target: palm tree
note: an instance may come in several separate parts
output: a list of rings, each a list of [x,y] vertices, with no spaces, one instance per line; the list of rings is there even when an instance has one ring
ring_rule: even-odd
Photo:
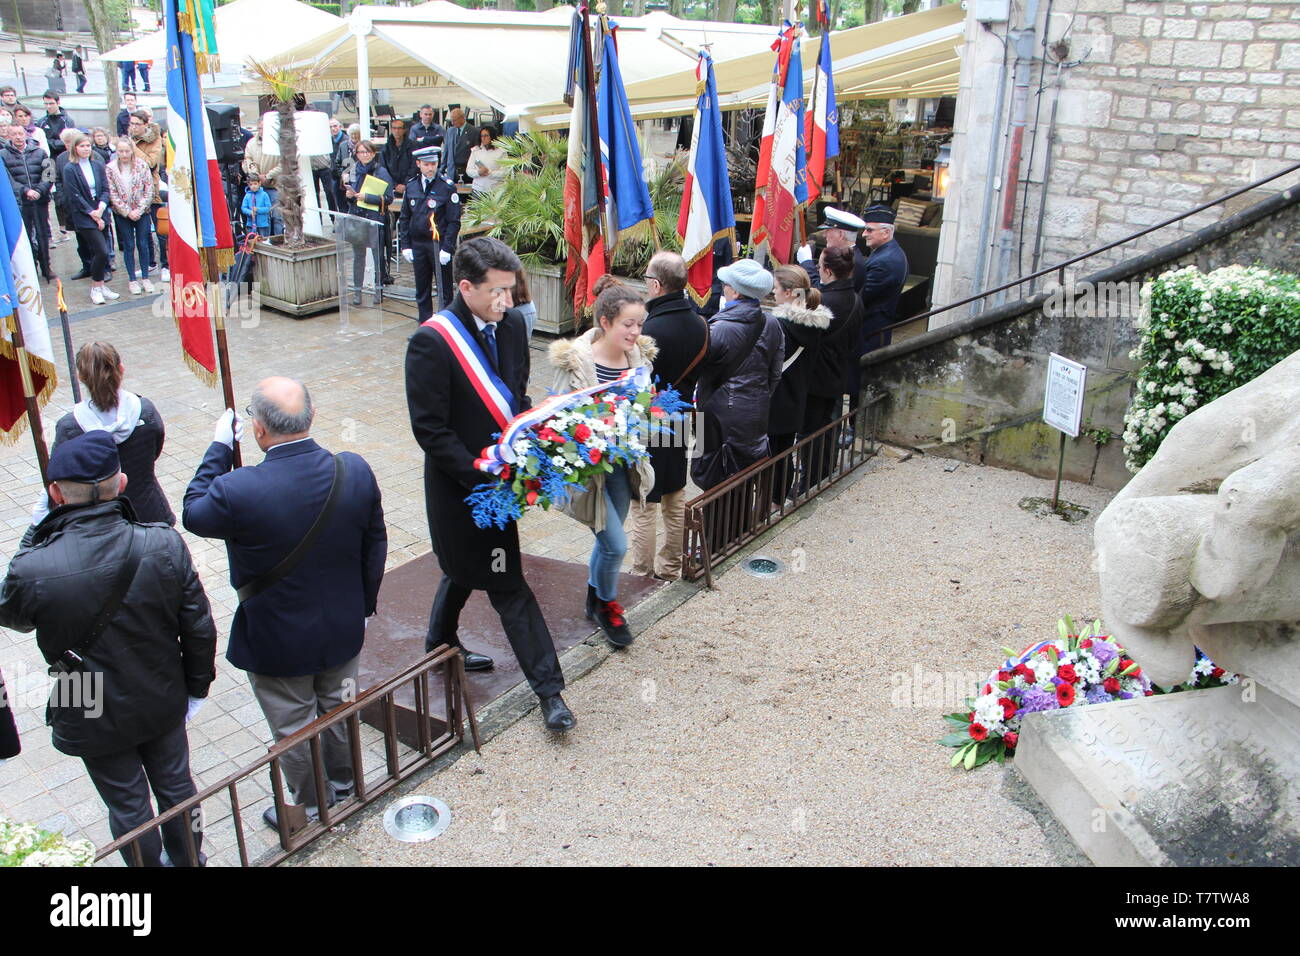
[[[295,118],[299,97],[298,86],[310,83],[324,66],[320,62],[307,71],[294,71],[284,68],[274,68],[265,63],[250,59],[249,66],[254,75],[261,80],[272,95],[279,122],[277,141],[281,158],[281,167],[276,179],[278,194],[277,202],[284,225],[284,247],[292,249],[306,248],[303,225],[304,188],[299,172],[298,142]]]

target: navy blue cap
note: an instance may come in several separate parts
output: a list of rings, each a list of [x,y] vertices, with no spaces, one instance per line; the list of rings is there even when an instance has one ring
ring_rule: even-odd
[[[49,481],[67,481],[93,483],[107,479],[121,470],[116,442],[108,432],[98,429],[60,443],[51,456],[47,471]]]
[[[863,217],[865,223],[888,224],[895,224],[895,213],[888,205],[873,205],[864,212]]]

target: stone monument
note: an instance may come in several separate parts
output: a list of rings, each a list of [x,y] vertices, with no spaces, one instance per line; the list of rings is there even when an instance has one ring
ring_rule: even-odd
[[[1111,865],[1300,864],[1300,351],[1255,380],[1193,412],[1173,427],[1157,453],[1097,519],[1096,540],[1104,625],[1158,685],[1171,686],[1187,680],[1198,645],[1217,665],[1244,678],[1240,685],[1052,712],[1027,719],[1015,763],[1091,859]]]

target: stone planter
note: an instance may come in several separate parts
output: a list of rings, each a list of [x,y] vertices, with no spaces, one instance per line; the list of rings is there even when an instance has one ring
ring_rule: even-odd
[[[554,336],[572,335],[577,329],[578,325],[575,319],[571,297],[564,284],[564,269],[558,266],[546,266],[538,268],[525,267],[531,297],[537,308],[538,315],[535,330]],[[643,280],[624,277],[618,277],[627,285],[644,295],[646,290]]]
[[[339,301],[337,247],[333,241],[314,240],[306,249],[292,250],[284,248],[282,236],[259,242],[254,247],[256,258],[256,277],[260,282],[260,298],[263,305],[297,318],[337,309]]]

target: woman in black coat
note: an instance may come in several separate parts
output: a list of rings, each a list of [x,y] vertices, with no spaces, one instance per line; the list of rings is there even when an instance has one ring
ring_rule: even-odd
[[[91,301],[98,305],[120,296],[104,284],[108,274],[109,250],[106,238],[106,216],[111,207],[106,167],[94,154],[93,145],[89,136],[79,133],[72,140],[68,151],[71,158],[62,173],[62,187],[69,219],[87,255],[91,282]]]
[[[832,312],[821,303],[820,292],[812,288],[806,272],[801,266],[779,266],[774,272],[774,293],[777,305],[772,314],[780,323],[784,338],[782,375],[770,407],[768,433],[769,453],[774,457],[793,445],[804,418],[810,379],[816,366],[822,340],[832,320]],[[785,467],[778,467],[773,487],[773,502],[779,505],[786,498],[794,470],[794,459],[787,458]]]
[[[76,359],[77,374],[89,395],[56,423],[54,448],[64,441],[95,429],[106,430],[116,440],[123,473],[127,476],[128,484],[123,496],[129,499],[139,521],[175,524],[175,516],[155,475],[155,463],[164,448],[165,432],[163,420],[151,401],[121,388],[124,368],[117,350],[109,343],[85,343],[78,351]]]
[[[375,145],[370,140],[362,140],[356,146],[354,152],[356,161],[345,191],[349,204],[348,213],[380,224],[380,229],[370,229],[371,242],[367,245],[353,245],[353,305],[361,305],[361,288],[364,276],[367,248],[373,257],[374,269],[377,284],[383,283],[388,277],[386,249],[387,245],[386,212],[394,192],[392,177],[379,159]],[[371,175],[387,184],[383,195],[363,193],[364,182]]]

